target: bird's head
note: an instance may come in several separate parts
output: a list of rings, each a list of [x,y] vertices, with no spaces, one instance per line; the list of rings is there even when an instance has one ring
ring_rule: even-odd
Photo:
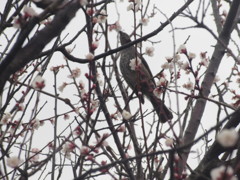
[[[131,40],[128,34],[125,33],[121,31],[119,31],[120,37],[121,46],[122,45],[127,44],[127,43],[131,42]]]

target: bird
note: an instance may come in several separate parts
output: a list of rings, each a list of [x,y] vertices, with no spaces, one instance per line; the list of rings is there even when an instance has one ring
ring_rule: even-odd
[[[159,118],[160,122],[164,123],[172,119],[173,118],[173,114],[172,113],[166,106],[162,100],[154,95],[153,91],[156,87],[156,85],[153,76],[149,67],[147,63],[143,57],[137,52],[136,52],[136,47],[132,46],[121,50],[120,55],[120,70],[124,79],[128,85],[137,95],[142,103],[144,103],[144,97],[138,95],[141,94],[141,93],[149,99],[151,103]],[[130,36],[124,32],[123,31],[119,31],[120,37],[120,41],[121,45],[124,45],[131,42]],[[131,66],[132,60],[138,58],[141,60],[137,63],[136,63],[139,68],[138,70],[134,70]],[[138,65],[139,62],[139,67]]]

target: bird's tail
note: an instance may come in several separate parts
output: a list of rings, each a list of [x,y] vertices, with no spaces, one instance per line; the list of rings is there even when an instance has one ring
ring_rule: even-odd
[[[171,111],[167,108],[162,100],[158,98],[154,95],[153,95],[149,97],[150,100],[154,108],[154,109],[158,115],[161,122],[164,123],[173,118],[173,115]]]

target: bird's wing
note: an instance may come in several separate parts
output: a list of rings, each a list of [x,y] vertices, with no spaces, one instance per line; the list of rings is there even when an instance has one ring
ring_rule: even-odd
[[[149,76],[153,79],[151,79],[155,86],[156,86],[155,79],[154,81],[153,75],[146,61],[142,56],[143,55],[138,54],[138,55],[141,60],[143,64],[146,68],[147,72],[151,75]]]

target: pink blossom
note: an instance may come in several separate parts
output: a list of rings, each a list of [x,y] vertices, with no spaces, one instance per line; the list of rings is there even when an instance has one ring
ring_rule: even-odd
[[[95,41],[93,42],[92,43],[91,48],[93,51],[98,48],[99,45],[99,41]]]
[[[74,130],[73,134],[74,132],[74,135],[79,136],[82,134],[82,130],[81,126],[77,126]]]

